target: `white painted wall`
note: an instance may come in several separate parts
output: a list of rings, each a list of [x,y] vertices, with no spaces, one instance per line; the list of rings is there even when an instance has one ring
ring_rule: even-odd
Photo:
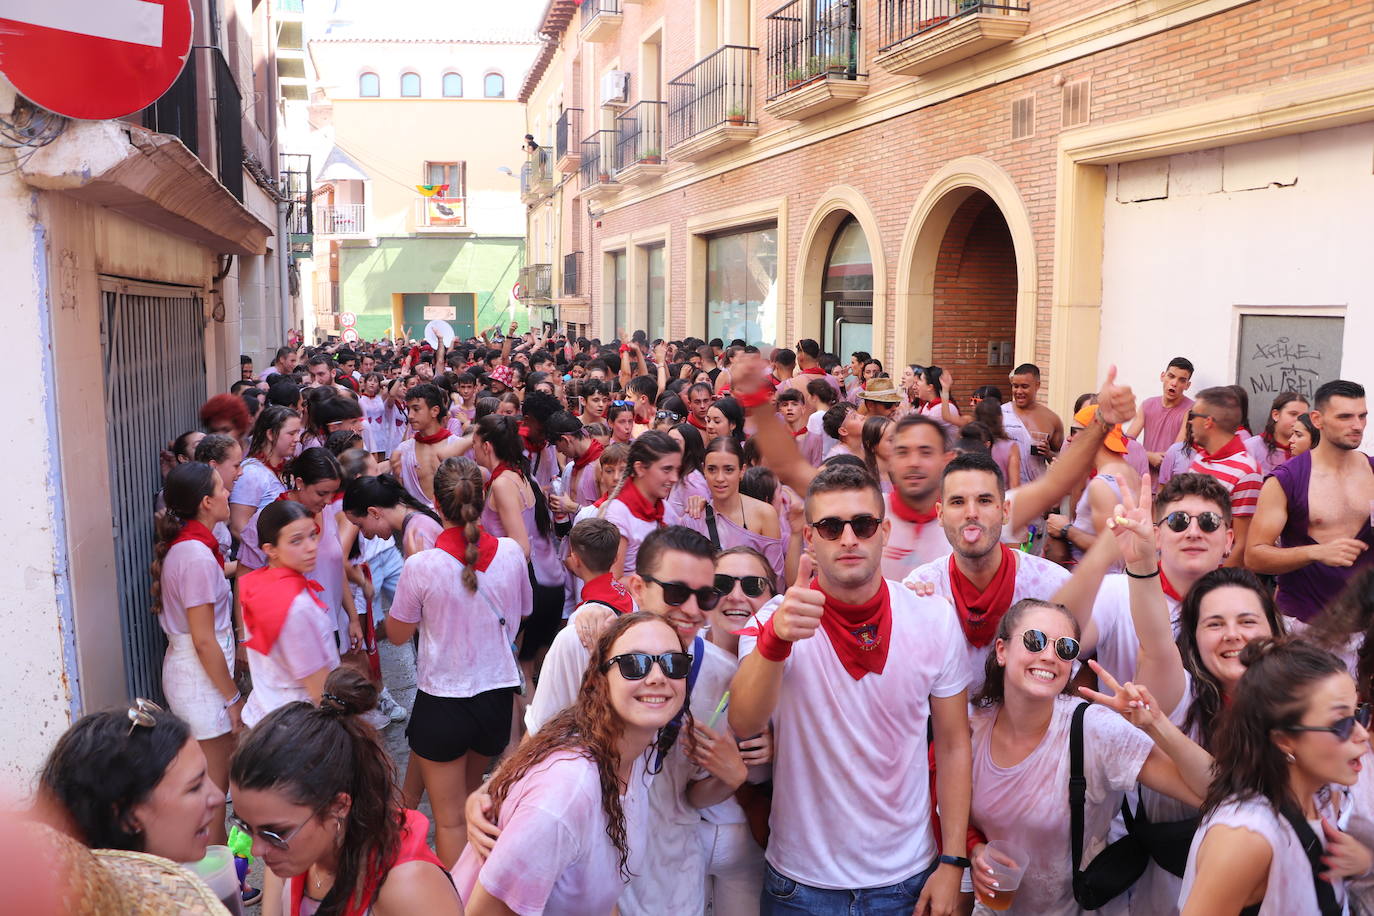
[[[1099,371],[1112,362],[1142,396],[1159,394],[1158,376],[1171,356],[1186,355],[1198,367],[1191,390],[1236,382],[1237,340],[1241,307],[1269,307],[1289,313],[1334,305],[1345,318],[1341,375],[1374,390],[1374,368],[1368,357],[1374,330],[1374,122],[1360,125],[1110,167],[1104,221],[1103,305]],[[1374,433],[1366,433],[1365,449],[1374,447]]]
[[[13,153],[0,150],[0,276],[3,280],[5,328],[10,403],[7,427],[5,516],[13,533],[5,550],[5,575],[0,576],[0,631],[5,633],[5,661],[0,666],[0,765],[0,789],[25,791],[47,752],[69,724],[73,689],[66,676],[60,590],[65,589],[65,570],[59,567],[57,493],[58,469],[51,464],[49,411],[52,405],[46,381],[53,371],[41,302],[46,293],[46,257],[34,210],[35,193],[13,172]],[[10,114],[15,99],[11,85],[0,77],[0,112]]]

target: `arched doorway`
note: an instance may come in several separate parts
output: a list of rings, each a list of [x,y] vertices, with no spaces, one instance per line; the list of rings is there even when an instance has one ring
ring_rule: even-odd
[[[1017,268],[1015,248],[1009,226],[998,205],[984,191],[973,191],[954,211],[940,243],[935,265],[931,362],[952,371],[958,383],[958,394],[965,395],[983,384],[998,385],[1004,397],[1009,395],[1007,376],[1012,366],[1017,314]]]
[[[848,215],[836,230],[828,252],[822,277],[822,348],[843,358],[848,354],[857,351],[873,352],[873,263],[865,233],[854,215]]]

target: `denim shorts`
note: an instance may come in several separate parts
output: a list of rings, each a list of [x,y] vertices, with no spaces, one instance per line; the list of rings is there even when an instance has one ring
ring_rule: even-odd
[[[839,890],[816,888],[798,882],[779,873],[770,865],[766,865],[760,911],[762,916],[787,916],[791,914],[810,914],[814,916],[911,916],[926,882],[939,863],[933,861],[927,868],[903,881],[889,886],[851,890]]]

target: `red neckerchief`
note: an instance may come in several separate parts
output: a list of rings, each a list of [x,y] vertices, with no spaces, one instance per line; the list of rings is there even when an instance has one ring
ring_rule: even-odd
[[[294,501],[299,502],[295,495],[297,491],[293,490],[287,490],[278,496],[276,501]],[[318,518],[315,521],[315,529],[317,536],[322,534],[322,526]]]
[[[609,494],[607,494],[602,496],[593,503],[593,506],[598,507],[602,506],[609,499]]]
[[[641,520],[654,522],[661,525],[664,518],[664,500],[656,500],[651,503],[648,499],[639,489],[632,480],[628,480],[622,488],[618,496],[618,500],[625,504],[633,516]]]
[[[445,427],[441,427],[438,431],[432,434],[415,434],[413,438],[416,442],[429,445],[440,442],[452,435],[452,431]]]
[[[1245,451],[1244,443],[1239,435],[1234,435],[1231,439],[1215,452],[1211,454],[1199,446],[1198,451],[1206,461],[1214,461],[1224,459],[1241,452]]]
[[[941,405],[943,402],[942,398],[937,397],[925,403],[925,407],[933,407]]]
[[[582,602],[595,601],[609,606],[622,615],[632,613],[634,609],[632,599],[627,589],[608,572],[584,583],[582,587],[581,596]]]
[[[489,492],[491,487],[500,475],[506,472],[515,472],[515,469],[501,461],[492,471],[489,478],[486,483],[484,489]]]
[[[327,609],[316,593],[323,591],[323,586],[292,569],[268,566],[251,572],[240,579],[240,596],[244,623],[250,635],[244,644],[264,655],[269,653],[279,637],[291,605],[303,592],[309,595],[322,611]]]
[[[814,366],[801,370],[802,374],[815,375],[826,375],[825,370],[817,366]]]
[[[591,436],[591,440],[587,450],[582,456],[574,459],[574,470],[580,470],[598,459],[604,451],[604,446],[600,441]]]
[[[952,553],[949,560],[949,574],[952,594],[961,625],[970,644],[981,649],[992,642],[1001,619],[1011,605],[1015,588],[1017,568],[1015,554],[1006,544],[1000,544],[1001,564],[987,588],[980,592],[958,567]]]
[[[693,426],[700,430],[704,431],[708,430],[705,421],[698,420],[695,414],[689,411],[687,418],[687,421]]]
[[[857,681],[868,673],[881,674],[887,661],[892,625],[891,600],[886,581],[880,579],[880,587],[872,599],[861,605],[843,604],[826,593],[821,622],[845,670]],[[821,590],[818,581],[813,579],[809,588]]]
[[[285,458],[279,463],[274,466],[265,456],[258,459],[262,465],[268,469],[271,473],[280,480],[286,464]]]
[[[1161,565],[1160,570],[1160,580],[1162,589],[1165,595],[1177,601],[1182,601],[1182,597],[1171,583],[1165,574]]]
[[[901,520],[916,525],[919,533],[921,527],[935,519],[938,511],[933,507],[927,512],[920,512],[907,505],[894,489],[888,496],[888,506],[893,515]]]
[[[794,438],[800,438],[808,433],[810,430],[806,427],[801,428],[803,429],[793,431]]]
[[[204,544],[213,554],[221,569],[225,567],[225,561],[222,555],[218,541],[210,530],[199,521],[193,519],[186,522],[178,534],[170,544],[168,548],[184,541],[194,541]]]
[[[393,867],[414,861],[424,861],[444,869],[443,864],[428,846],[427,839],[429,821],[422,813],[406,808],[403,813],[404,821],[400,835],[400,841],[395,857],[388,866],[382,867],[369,862],[365,869],[367,875],[360,904],[356,904],[351,896],[345,903],[341,916],[363,916],[370,911],[382,882]],[[290,878],[289,890],[291,905],[290,916],[300,916],[301,907],[305,892],[306,873]]]
[[[536,454],[544,448],[547,443],[542,438],[536,439],[531,436],[531,432],[528,426],[522,424],[518,426],[518,431],[526,451],[532,455]]]
[[[462,528],[453,527],[444,529],[435,540],[435,547],[448,553],[466,566],[467,541]],[[473,567],[480,572],[485,572],[494,558],[499,543],[498,539],[478,526],[477,557]]]

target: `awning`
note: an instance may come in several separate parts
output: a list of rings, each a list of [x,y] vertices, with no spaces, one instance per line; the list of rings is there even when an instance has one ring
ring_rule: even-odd
[[[369,180],[370,176],[350,157],[336,146],[332,147],[315,179],[316,184],[333,181],[350,180]]]

